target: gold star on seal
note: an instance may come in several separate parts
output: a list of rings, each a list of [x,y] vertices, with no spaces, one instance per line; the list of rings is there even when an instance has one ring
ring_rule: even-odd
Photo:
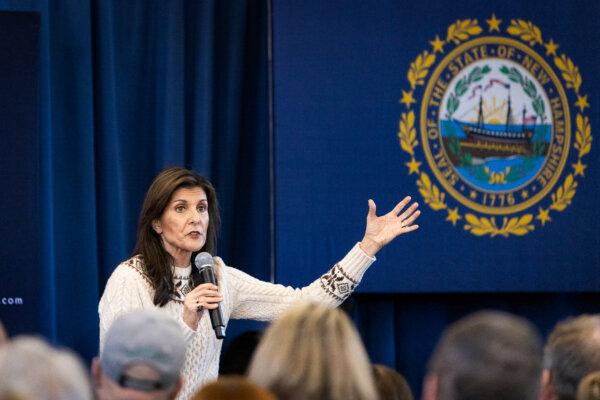
[[[457,207],[453,209],[448,209],[448,215],[446,219],[446,221],[450,221],[455,227],[458,220],[462,219],[458,212],[458,207]]]
[[[538,211],[539,211],[538,215],[536,217],[542,224],[542,226],[544,226],[546,222],[552,221],[549,215],[550,210],[549,209],[545,210],[543,208],[539,207]]]
[[[407,108],[410,108],[410,106],[412,103],[416,103],[415,99],[413,98],[412,91],[405,92],[407,91],[402,90],[402,98],[399,102],[405,104]]]
[[[546,48],[546,55],[555,55],[556,57],[556,51],[560,46],[557,44],[553,42],[553,39],[549,39],[551,40],[543,46]]]
[[[470,191],[470,195],[469,195],[471,199],[476,199],[477,195],[477,192],[472,190]]]
[[[580,158],[576,164],[572,164],[572,166],[574,169],[574,175],[577,176],[577,175],[584,176],[584,172],[587,167],[587,166],[581,163],[581,159]]]
[[[432,45],[434,53],[437,52],[439,52],[444,53],[443,46],[445,43],[445,41],[444,41],[439,38],[439,35],[436,35],[435,40],[429,42]]]
[[[530,196],[529,195],[527,190],[523,190],[522,189],[521,194],[522,199],[526,199]]]
[[[487,19],[486,21],[489,26],[489,32],[495,31],[500,32],[500,28],[499,26],[502,21],[501,19],[496,19],[495,13],[494,15],[493,13],[491,19]]]
[[[583,96],[579,96],[578,94],[578,98],[576,103],[575,101],[575,105],[580,108],[580,109],[582,113],[587,106],[589,108],[590,106],[587,100],[588,95]]]
[[[420,172],[419,169],[421,162],[417,162],[413,157],[410,162],[405,163],[409,170],[409,175],[413,175],[411,174],[416,173],[418,174]]]

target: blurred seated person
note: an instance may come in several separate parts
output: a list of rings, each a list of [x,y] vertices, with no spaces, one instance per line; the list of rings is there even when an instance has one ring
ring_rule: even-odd
[[[106,340],[100,356],[94,359],[92,365],[92,373],[96,394],[99,400],[166,400],[175,399],[183,383],[181,373],[184,361],[186,344],[179,324],[163,311],[149,309],[147,310],[138,310],[122,315],[111,326],[106,335]]]
[[[248,371],[249,379],[269,390],[280,400],[371,400],[378,399],[370,363],[360,338],[350,319],[341,310],[313,303],[307,303],[296,307],[287,312],[267,329],[255,352]]]
[[[544,368],[542,380],[542,400],[576,400],[577,385],[589,373],[600,370],[600,314],[584,315],[559,322],[549,336],[544,351]]]
[[[423,387],[423,400],[538,400],[540,379],[542,367],[542,345],[541,340],[532,324],[525,320],[507,313],[490,311],[482,311],[465,317],[451,325],[443,334],[430,360]]]
[[[89,377],[79,357],[70,350],[51,347],[44,339],[30,336],[19,336],[0,347],[0,399],[9,400],[89,400],[93,398]]]

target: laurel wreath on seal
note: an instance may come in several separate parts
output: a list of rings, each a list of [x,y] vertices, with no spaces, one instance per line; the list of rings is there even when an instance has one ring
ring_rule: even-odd
[[[539,44],[543,44],[542,36],[541,31],[537,26],[528,21],[520,20],[511,20],[511,25],[508,27],[507,32],[512,35],[518,37],[533,47],[536,43]]]
[[[487,64],[483,68],[478,66],[472,70],[465,76],[458,80],[455,86],[454,92],[449,96],[447,103],[448,116],[450,119],[460,105],[460,99],[467,91],[471,83],[477,82],[481,80],[485,75],[491,71],[491,70]]]
[[[428,175],[424,172],[422,172],[419,179],[417,181],[417,186],[419,187],[419,191],[423,197],[425,201],[432,209],[437,211],[442,209],[446,209],[447,205],[445,202],[445,193],[440,191],[438,187],[432,183]]]
[[[508,77],[508,79],[516,83],[520,84],[523,90],[532,101],[531,105],[537,116],[543,120],[545,108],[544,103],[541,96],[537,94],[537,90],[534,84],[531,80],[526,77],[523,77],[521,73],[514,67],[508,67],[504,65],[500,68],[500,72]]]
[[[436,56],[432,53],[425,50],[422,54],[420,54],[410,66],[407,76],[407,78],[411,86],[411,89],[415,89],[417,85],[423,85],[425,77],[429,74],[429,68],[435,62]]]
[[[477,19],[468,19],[464,20],[458,20],[453,24],[448,27],[447,36],[446,42],[452,42],[457,45],[473,36],[479,35],[482,31],[482,28],[478,24]]]
[[[570,205],[576,193],[578,184],[575,178],[579,174],[583,176],[582,168],[586,168],[581,162],[583,157],[591,151],[592,138],[589,118],[582,114],[588,104],[579,106],[581,110],[576,116],[576,131],[574,149],[578,151],[578,163],[573,165],[575,173],[568,174],[562,183],[551,196],[552,204],[546,209],[540,207],[538,216],[534,218],[543,225],[551,220],[549,216],[550,210],[562,212]],[[501,225],[497,224],[495,217],[480,217],[468,212],[464,217],[465,221],[464,229],[477,236],[522,236],[535,229],[533,213],[527,213],[509,218],[503,217]],[[417,185],[424,200],[434,211],[447,210],[448,214],[447,220],[452,220],[455,226],[457,220],[462,219],[457,209],[451,210],[445,200],[445,193],[431,181],[427,173],[419,171]],[[419,145],[414,124],[416,116],[411,109],[411,102],[406,102],[407,112],[401,114],[398,136],[402,150],[411,156],[410,168],[418,168],[414,150]],[[531,47],[544,46],[548,49],[552,41],[545,43],[540,29],[531,22],[520,19],[512,19],[506,30],[507,33],[520,39]],[[578,68],[565,54],[554,56],[553,61],[568,89],[572,89],[581,102],[580,89],[582,83],[582,78]],[[476,19],[458,20],[449,26],[444,44],[454,43],[458,45],[472,37],[480,35],[483,30]],[[411,64],[407,76],[411,89],[424,85],[429,70],[436,60],[435,52],[423,51]],[[544,105],[532,82],[520,75],[517,70],[508,68],[503,72],[511,80],[520,84],[524,91],[532,99],[532,107],[538,116],[544,115]],[[457,110],[460,90],[465,82],[470,83],[470,79],[466,76],[466,80],[459,88],[458,81],[448,103],[449,114]]]
[[[400,139],[401,148],[413,157],[414,157],[414,148],[418,145],[417,134],[416,130],[414,126],[415,119],[415,115],[413,111],[406,113],[402,113],[400,122],[399,127],[399,133],[398,135]]]
[[[578,158],[581,159],[585,155],[589,153],[591,149],[592,138],[591,133],[591,127],[589,123],[589,119],[586,115],[585,117],[580,114],[578,114],[576,118],[576,124],[577,128],[576,135],[576,142],[574,148],[579,151]]]
[[[534,226],[530,224],[533,219],[533,214],[526,214],[521,217],[513,217],[509,219],[506,217],[503,218],[503,223],[501,227],[497,227],[495,220],[495,218],[488,218],[484,217],[478,218],[472,214],[467,214],[465,218],[469,224],[465,225],[465,230],[470,230],[473,235],[480,236],[489,234],[492,237],[499,235],[507,237],[511,234],[519,236],[523,236],[530,231],[534,230]]]
[[[572,174],[569,174],[566,178],[562,186],[558,188],[556,192],[551,195],[551,198],[553,202],[550,208],[559,211],[564,211],[570,203],[576,192],[577,183],[574,179]]]
[[[571,59],[567,58],[565,54],[563,54],[559,57],[555,57],[554,62],[558,69],[561,71],[563,79],[565,80],[567,88],[573,88],[577,94],[582,82],[582,78],[577,67],[574,64]]]

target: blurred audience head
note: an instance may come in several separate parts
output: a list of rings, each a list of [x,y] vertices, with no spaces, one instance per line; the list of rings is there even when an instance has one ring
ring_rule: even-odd
[[[262,336],[262,332],[258,331],[246,331],[233,339],[229,345],[222,354],[220,363],[219,372],[219,376],[230,375],[245,375],[246,373],[253,354]]]
[[[430,360],[424,384],[423,400],[537,400],[539,393],[539,384],[542,367],[542,345],[541,340],[535,329],[528,321],[507,313],[491,311],[482,311],[465,317],[451,325],[443,334]]]
[[[266,390],[258,386],[243,376],[232,376],[221,377],[216,381],[209,383],[201,388],[192,398],[192,400],[276,400],[275,396]]]
[[[576,400],[600,400],[600,369],[587,375],[582,379],[578,385]]]
[[[544,369],[542,381],[542,400],[575,400],[577,388],[580,381],[589,373],[600,370],[600,315],[584,315],[559,322],[550,334],[544,350]]]
[[[68,350],[51,347],[46,341],[38,337],[20,336],[0,347],[0,399],[47,400],[85,400],[93,398],[89,378],[83,364],[76,354]]]
[[[93,359],[92,372],[96,394],[100,400],[151,400],[174,399],[181,388],[182,383],[181,370],[183,366],[185,354],[185,339],[178,323],[163,311],[148,309],[134,311],[116,319],[107,332],[104,346],[99,358]]]
[[[315,304],[304,304],[290,310],[267,329],[252,359],[248,373],[250,379],[261,386],[270,390],[279,400],[340,400],[377,399],[370,362],[360,338],[351,321],[342,311]]]
[[[379,394],[379,398],[383,400],[413,400],[413,394],[405,378],[395,370],[380,364],[373,364],[373,371],[376,387]]]

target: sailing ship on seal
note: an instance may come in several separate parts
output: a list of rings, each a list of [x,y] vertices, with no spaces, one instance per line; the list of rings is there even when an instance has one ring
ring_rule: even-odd
[[[472,123],[455,120],[461,127],[466,137],[460,140],[460,145],[462,152],[469,153],[474,157],[482,158],[495,157],[508,157],[517,155],[528,156],[533,154],[533,149],[532,140],[535,130],[535,117],[532,125],[526,125],[527,120],[525,107],[523,108],[521,124],[515,124],[512,115],[510,92],[509,91],[506,119],[504,124],[485,124],[483,113],[483,99],[480,95],[479,104],[478,118],[476,123]]]

